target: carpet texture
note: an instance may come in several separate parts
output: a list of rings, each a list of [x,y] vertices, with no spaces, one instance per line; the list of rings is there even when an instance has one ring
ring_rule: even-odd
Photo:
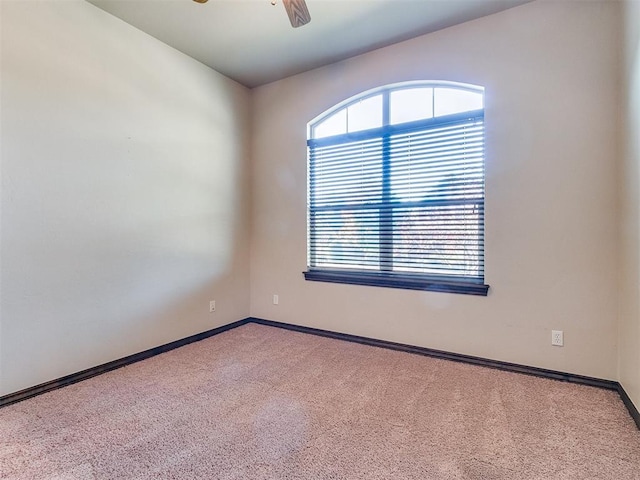
[[[0,478],[8,479],[467,479],[640,479],[640,433],[615,392],[318,337],[250,323],[234,330],[70,386],[0,409]]]

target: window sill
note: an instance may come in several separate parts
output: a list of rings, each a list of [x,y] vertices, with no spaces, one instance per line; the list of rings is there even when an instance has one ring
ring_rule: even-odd
[[[351,272],[310,270],[303,273],[307,281],[316,281],[371,286],[418,290],[484,296],[488,295],[489,286],[481,283],[454,281],[415,275],[388,274],[369,272]]]

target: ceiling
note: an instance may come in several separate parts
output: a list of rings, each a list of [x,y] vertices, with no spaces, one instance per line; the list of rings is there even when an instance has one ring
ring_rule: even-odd
[[[295,29],[291,27],[281,0],[274,7],[269,0],[210,0],[203,5],[189,0],[87,0],[95,5],[160,40],[248,87],[254,87],[423,34],[504,10],[532,0],[306,0],[312,20],[309,24]]]

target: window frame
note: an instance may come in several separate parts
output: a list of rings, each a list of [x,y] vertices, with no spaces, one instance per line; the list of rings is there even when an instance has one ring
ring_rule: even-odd
[[[421,88],[431,88],[434,93],[436,88],[457,89],[484,94],[484,89],[478,86],[449,82],[423,82],[394,84],[367,91],[341,102],[308,123],[307,190],[307,269],[304,273],[305,280],[348,284],[374,286],[486,296],[490,287],[484,283],[484,262],[481,278],[462,277],[455,275],[416,273],[393,271],[391,266],[394,258],[393,243],[388,241],[394,235],[393,221],[383,221],[382,210],[386,210],[385,215],[393,215],[395,209],[410,202],[392,202],[390,172],[391,164],[389,146],[390,138],[397,132],[423,131],[472,118],[484,120],[484,101],[482,109],[435,117],[435,109],[432,117],[401,123],[391,124],[391,93],[399,90]],[[312,184],[311,159],[312,146],[329,144],[339,138],[354,141],[380,138],[382,142],[382,192],[378,203],[380,207],[380,219],[378,223],[380,239],[377,243],[379,253],[378,270],[342,268],[315,267],[311,247],[314,242],[311,237],[317,232],[311,217],[313,188]],[[348,132],[348,114],[344,134],[314,138],[315,131],[324,121],[355,104],[378,95],[382,97],[382,126],[365,130]],[[484,182],[485,157],[483,151],[482,166],[482,236],[484,240],[484,205],[485,201]],[[484,260],[484,243],[481,252]],[[483,149],[485,136],[483,131]]]

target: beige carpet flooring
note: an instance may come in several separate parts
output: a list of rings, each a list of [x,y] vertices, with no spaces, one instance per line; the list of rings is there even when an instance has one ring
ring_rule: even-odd
[[[8,479],[497,479],[640,479],[640,433],[615,392],[371,347],[253,324],[249,324],[217,336],[31,399],[0,409],[0,478]]]

